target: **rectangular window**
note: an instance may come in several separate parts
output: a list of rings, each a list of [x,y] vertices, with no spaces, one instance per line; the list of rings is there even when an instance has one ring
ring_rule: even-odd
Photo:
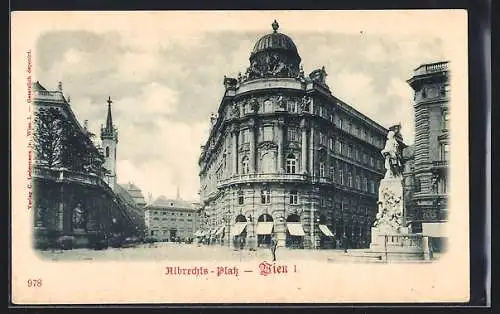
[[[363,177],[363,189],[364,191],[368,191],[367,178],[365,177]]]
[[[335,180],[335,173],[334,166],[330,166],[330,177],[333,179],[331,180]]]
[[[348,156],[350,158],[352,158],[352,145],[348,145],[347,157]]]
[[[374,160],[373,156],[370,156],[370,166],[373,167],[374,167]]]
[[[270,204],[271,197],[270,196],[270,190],[268,189],[264,189],[262,190],[261,191],[261,203],[264,204]]]
[[[329,140],[329,147],[330,151],[334,151],[334,139],[330,137]]]
[[[320,177],[325,177],[325,165],[322,161],[319,165]]]
[[[448,111],[444,111],[443,114],[443,128],[444,130],[448,130],[449,128],[449,116]]]
[[[238,204],[241,205],[244,203],[244,195],[243,191],[238,191]]]
[[[449,158],[449,144],[445,143],[443,144],[441,144],[441,160],[448,160]]]
[[[348,185],[349,187],[353,187],[353,178],[351,172],[349,172],[348,175]]]
[[[338,125],[339,128],[342,129],[343,129],[343,119],[341,118],[339,118]]]
[[[359,175],[357,176],[356,177],[356,187],[359,191],[361,188],[361,184]]]
[[[288,140],[288,141],[293,142],[299,142],[300,140],[298,130],[295,128],[288,128],[287,132]]]
[[[320,145],[326,145],[326,135],[324,133],[320,132],[319,133],[319,139]]]
[[[263,141],[273,141],[273,127],[271,126],[264,126],[263,129]]]
[[[338,149],[338,153],[342,155],[343,153],[343,143],[341,141],[337,141]]]
[[[297,205],[298,203],[298,192],[296,191],[291,191],[289,197],[289,204],[293,205]]]
[[[344,176],[343,169],[339,169],[339,183],[343,185],[344,183]]]
[[[289,156],[286,161],[286,173],[293,174],[297,173],[296,172],[296,160],[294,156]]]

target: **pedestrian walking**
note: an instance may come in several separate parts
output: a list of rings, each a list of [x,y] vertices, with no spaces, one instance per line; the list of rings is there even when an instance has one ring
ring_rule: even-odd
[[[344,253],[347,253],[348,252],[349,244],[349,240],[345,233],[343,236],[342,242],[344,250]]]
[[[271,244],[270,248],[272,255],[272,261],[276,261],[276,257],[277,241],[276,236],[277,235],[273,234],[271,240]]]

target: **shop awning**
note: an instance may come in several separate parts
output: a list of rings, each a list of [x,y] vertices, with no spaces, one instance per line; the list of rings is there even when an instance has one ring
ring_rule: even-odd
[[[446,223],[422,223],[422,233],[424,236],[435,237],[445,237],[447,236],[445,232],[446,227]]]
[[[331,232],[329,228],[325,225],[320,224],[319,227],[319,228],[324,235],[330,237],[334,237],[333,233]]]
[[[270,235],[272,232],[274,224],[273,222],[258,222],[256,230],[257,235]]]
[[[247,222],[239,222],[232,226],[231,231],[231,232],[233,236],[237,236],[241,234],[245,228],[247,224]]]
[[[290,235],[297,236],[305,236],[305,234],[301,223],[287,223],[287,228],[290,234]]]
[[[215,234],[215,235],[219,235],[222,234],[225,228],[226,227],[222,226],[218,228]]]

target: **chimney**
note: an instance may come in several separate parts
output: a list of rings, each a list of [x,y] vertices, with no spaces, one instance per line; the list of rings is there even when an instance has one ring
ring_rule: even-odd
[[[84,126],[83,126],[86,131],[88,128],[88,120],[84,120]]]
[[[62,83],[60,80],[58,83],[58,89],[61,93],[63,90]]]

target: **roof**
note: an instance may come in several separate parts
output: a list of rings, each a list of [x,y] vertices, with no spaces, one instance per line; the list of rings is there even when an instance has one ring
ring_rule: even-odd
[[[157,198],[153,201],[153,203],[147,205],[146,207],[163,208],[173,208],[177,209],[196,210],[192,202],[187,201],[180,199],[171,199],[166,197],[162,195]]]
[[[125,192],[133,199],[136,204],[145,204],[146,202],[141,189],[134,184],[133,183],[130,183],[126,184],[119,184],[120,188],[121,189]]]
[[[36,81],[36,82],[32,84],[32,89],[36,91],[46,91],[46,88],[43,87],[39,82],[40,81]]]
[[[293,41],[290,37],[282,33],[278,33],[277,30],[279,26],[276,19],[272,25],[273,29],[273,33],[265,35],[258,40],[255,45],[252,54],[256,54],[262,51],[277,49],[288,50],[298,54],[296,46]]]

